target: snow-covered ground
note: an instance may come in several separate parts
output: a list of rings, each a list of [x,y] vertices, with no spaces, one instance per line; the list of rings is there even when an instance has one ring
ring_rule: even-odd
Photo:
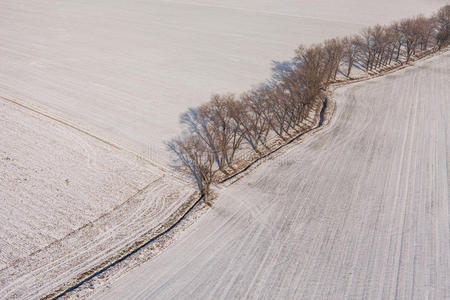
[[[201,1],[83,0],[55,1],[1,0],[0,5],[0,198],[0,295],[5,297],[36,298],[102,261],[165,219],[191,194],[192,188],[176,178],[167,169],[169,158],[163,143],[178,132],[178,116],[188,107],[204,103],[213,92],[240,92],[268,78],[273,61],[290,59],[297,44],[318,42],[326,38],[355,32],[365,25],[385,22],[419,13],[429,14],[447,1],[442,0],[362,1],[351,0],[335,1],[286,0],[280,1]],[[17,105],[7,99],[12,100],[52,117],[48,117]],[[148,160],[139,159],[131,153],[137,153]]]
[[[193,191],[191,187],[175,179],[168,173],[133,155],[104,143],[72,128],[0,98],[0,202],[0,299],[14,296],[21,298],[41,296],[63,282],[74,277],[106,259],[123,247],[139,238],[142,234],[161,223],[183,203]]]
[[[212,209],[190,228],[163,253],[110,284],[111,288],[96,296],[100,299],[232,299],[236,298],[301,299],[450,299],[449,191],[450,167],[450,53],[439,56],[419,63],[415,66],[377,79],[347,86],[335,91],[337,109],[330,125],[283,154],[265,163],[233,185],[223,188]]]
[[[241,92],[269,78],[272,61],[282,61],[293,57],[295,47],[302,43],[319,42],[326,38],[354,33],[367,24],[382,23],[420,13],[430,14],[447,0],[377,0],[344,0],[340,1],[320,0],[251,0],[247,1],[189,0],[168,1],[160,0],[99,0],[93,1],[77,0],[65,1],[43,0],[38,1],[18,0],[1,0],[0,8],[0,94],[45,110],[126,148],[167,165],[169,159],[164,143],[178,132],[178,115],[190,107],[206,102],[213,92]]]

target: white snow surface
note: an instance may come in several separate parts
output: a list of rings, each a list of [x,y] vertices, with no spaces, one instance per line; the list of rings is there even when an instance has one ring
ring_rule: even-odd
[[[170,159],[163,143],[179,132],[178,117],[189,107],[204,103],[213,92],[241,92],[269,78],[273,61],[290,59],[297,44],[319,42],[326,38],[352,33],[369,24],[382,23],[419,13],[429,14],[448,1],[440,0],[379,1],[331,0],[230,1],[94,0],[1,0],[0,5],[0,225],[0,294],[2,298],[39,298],[61,284],[105,260],[123,246],[133,242],[144,233],[162,222],[192,193],[193,189],[167,172]],[[6,98],[45,113],[60,122],[14,104]],[[148,160],[139,159],[130,152],[138,153]]]
[[[142,234],[160,224],[184,202],[193,191],[192,187],[173,178],[170,174],[135,156],[49,118],[4,100],[0,99],[0,284],[0,298],[38,298],[45,295],[60,285],[108,259],[123,247],[139,239]]]
[[[337,109],[329,126],[272,160],[268,161],[231,186],[223,188],[212,209],[191,227],[162,254],[109,284],[111,288],[96,296],[100,299],[373,299],[450,299],[449,193],[450,169],[450,54],[446,53],[390,75],[338,89],[335,94]]]
[[[65,1],[43,0],[1,0],[0,5],[0,95],[40,108],[124,147],[166,165],[170,162],[164,142],[179,132],[179,115],[189,107],[205,103],[213,92],[241,92],[269,78],[273,61],[290,60],[298,44],[319,42],[327,38],[349,34],[357,31],[366,25],[389,22],[395,19],[420,13],[429,14],[445,3],[445,0],[377,0],[343,0],[339,1],[321,0],[249,0],[245,1],[191,0],[168,1],[160,0],[75,0]]]

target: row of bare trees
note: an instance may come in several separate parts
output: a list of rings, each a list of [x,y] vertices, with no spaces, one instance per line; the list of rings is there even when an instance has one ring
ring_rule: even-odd
[[[237,170],[236,159],[241,153],[252,151],[257,157],[271,149],[271,140],[276,139],[285,141],[314,126],[312,115],[316,113],[322,102],[323,94],[330,83],[335,82],[339,74],[350,78],[354,66],[367,72],[376,70],[394,63],[408,63],[415,54],[436,51],[448,45],[450,40],[450,4],[439,10],[435,15],[429,18],[422,16],[402,20],[387,26],[378,25],[364,29],[361,33],[350,37],[330,39],[320,44],[307,47],[302,46],[297,49],[294,63],[273,80],[261,87],[236,96],[231,94],[213,95],[210,101],[194,109],[190,109],[181,116],[181,122],[185,129],[184,133],[168,143],[169,148],[176,156],[177,168],[188,172],[196,182],[207,203],[210,186],[217,178],[229,175]]]
[[[391,64],[397,62],[401,64],[409,62],[413,56],[419,52],[440,50],[444,47],[448,46],[450,35],[450,4],[441,8],[436,14],[429,18],[422,16],[404,19],[387,26],[378,25],[364,29],[360,34],[345,38],[341,40],[343,50],[343,61],[347,66],[347,71],[345,75],[349,78],[351,70],[354,65],[359,65],[366,71],[372,71]]]

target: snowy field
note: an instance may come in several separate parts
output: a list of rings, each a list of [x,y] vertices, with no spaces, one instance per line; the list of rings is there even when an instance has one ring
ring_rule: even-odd
[[[450,299],[449,195],[450,115],[450,53],[418,63],[414,67],[377,79],[344,87],[336,91],[337,111],[329,126],[276,158],[265,163],[233,185],[222,189],[214,207],[162,254],[113,282],[110,289],[96,295],[100,299],[247,299]]]
[[[122,150],[113,147],[65,125],[4,100],[0,98],[0,201],[0,298],[15,296],[19,298],[42,296],[42,292],[48,292],[58,284],[100,263],[124,246],[134,241],[147,231],[163,221],[185,201],[194,190],[177,181],[164,171]]]
[[[206,102],[213,92],[241,92],[269,78],[273,61],[282,61],[293,57],[294,49],[301,43],[321,42],[326,38],[350,34],[369,24],[386,23],[392,20],[421,13],[429,14],[444,4],[446,0],[378,0],[347,0],[337,1],[285,0],[281,1],[255,0],[244,1],[192,0],[167,1],[157,0],[97,0],[93,1],[75,0],[65,1],[43,0],[36,1],[20,0],[1,0],[0,5],[0,95],[40,108],[128,149],[166,165],[169,161],[164,142],[177,134],[179,114],[191,106]]]
[[[287,0],[279,1],[175,1],[73,0],[65,1],[43,0],[1,0],[0,5],[0,191],[0,297],[37,298],[109,257],[121,247],[134,241],[144,233],[162,222],[194,191],[168,171],[169,158],[164,143],[178,132],[178,116],[188,108],[205,102],[213,92],[240,92],[268,78],[273,62],[289,59],[297,45],[322,41],[326,38],[353,33],[366,25],[385,22],[419,13],[429,14],[448,1],[441,0],[361,1],[352,0],[334,1]]]

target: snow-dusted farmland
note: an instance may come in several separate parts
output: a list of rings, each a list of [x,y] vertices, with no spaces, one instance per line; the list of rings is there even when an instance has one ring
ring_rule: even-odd
[[[192,193],[192,189],[176,181],[166,172],[132,155],[58,122],[7,101],[0,99],[0,202],[0,298],[15,296],[20,298],[41,296],[59,284],[100,263],[125,245],[132,242],[167,218]]]
[[[226,1],[128,1],[120,0],[21,1],[5,0],[0,2],[0,201],[0,293],[1,297],[37,298],[102,261],[162,221],[188,198],[193,189],[156,165],[167,166],[168,156],[163,143],[178,131],[178,115],[188,107],[205,102],[211,93],[227,91],[240,92],[269,77],[272,61],[290,59],[297,44],[317,42],[329,37],[351,33],[366,25],[421,13],[430,13],[447,1],[404,1],[318,1]],[[13,102],[41,111],[42,115]],[[132,153],[138,153],[148,160],[139,159]]]
[[[212,210],[189,229],[174,245],[159,256],[117,280],[105,294],[98,294],[99,299],[164,299],[181,298],[204,299],[262,298],[275,299],[450,299],[449,195],[450,113],[450,54],[448,53],[391,75],[339,89],[336,93],[337,110],[330,126],[283,154],[262,165],[236,183],[222,190]]]
[[[240,92],[270,77],[272,60],[286,60],[293,56],[294,48],[301,43],[319,42],[326,38],[355,32],[365,25],[388,21],[421,13],[430,13],[447,1],[443,0],[374,1],[346,0],[341,1],[319,0],[248,1],[188,0],[171,1],[155,0],[138,0],[52,1],[2,0],[0,6],[0,94],[48,111],[118,144],[162,163],[169,162],[163,142],[177,133],[179,116],[187,107],[206,102],[211,93],[227,91]]]

